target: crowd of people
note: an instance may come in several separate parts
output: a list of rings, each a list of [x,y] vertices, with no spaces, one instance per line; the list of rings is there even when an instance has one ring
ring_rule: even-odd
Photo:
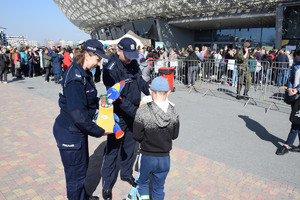
[[[182,47],[181,49],[172,48],[168,51],[165,47],[137,47],[138,56],[137,61],[140,66],[144,79],[148,82],[150,82],[152,72],[154,71],[154,65],[153,60],[163,60],[167,62],[178,60],[186,60],[186,71],[180,66],[177,67],[182,71],[177,70],[179,77],[186,73],[187,79],[183,82],[189,87],[194,86],[197,76],[201,75],[204,80],[212,80],[223,81],[225,85],[231,85],[234,87],[238,87],[238,63],[236,62],[239,48],[228,48],[227,44],[223,48],[217,49],[211,49],[203,45],[201,50],[196,46],[188,45],[187,48]],[[12,77],[19,78],[27,77],[30,78],[43,75],[46,83],[50,81],[49,76],[53,77],[54,83],[59,83],[63,73],[71,64],[74,54],[79,54],[81,45],[79,45],[75,48],[67,47],[47,47],[33,48],[25,47],[20,49],[16,48],[11,48],[1,47],[0,54],[4,55],[0,57],[0,83],[8,83],[7,74],[11,73]],[[251,78],[251,83],[262,82],[267,73],[267,69],[271,67],[273,62],[282,63],[275,66],[279,69],[291,69],[295,55],[295,51],[288,51],[275,49],[271,50],[266,50],[258,47],[253,49],[249,49],[249,55],[248,66]],[[290,70],[278,70],[274,69],[269,79],[272,80],[272,84],[280,86],[287,85],[287,82]],[[103,67],[109,60],[103,59],[100,65],[92,72],[96,83],[101,82]],[[116,52],[116,45],[104,45],[105,51],[109,58],[115,57]]]

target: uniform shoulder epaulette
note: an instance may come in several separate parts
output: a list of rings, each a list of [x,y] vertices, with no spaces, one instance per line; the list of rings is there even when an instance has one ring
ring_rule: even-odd
[[[74,80],[79,81],[81,81],[84,85],[85,83],[85,79],[81,74],[79,70],[75,68],[75,69],[69,68],[71,69],[66,72],[67,74],[65,78],[65,82],[64,85],[66,88],[66,85],[70,82]],[[73,67],[72,65],[69,67]]]
[[[116,65],[116,62],[114,61],[110,62],[106,65],[106,66],[108,70],[113,70]]]
[[[73,80],[77,79],[81,80],[82,78],[82,76],[79,70],[77,69],[75,69],[74,74],[74,76]]]

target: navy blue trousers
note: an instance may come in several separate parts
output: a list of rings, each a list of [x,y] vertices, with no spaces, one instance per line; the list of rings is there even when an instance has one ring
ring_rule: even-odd
[[[62,127],[57,123],[55,123],[53,129],[54,136],[56,140],[59,151],[64,168],[66,181],[67,194],[68,200],[83,200],[88,199],[84,185],[88,167],[89,154],[88,151],[88,139],[87,135],[80,133],[73,133]]]
[[[113,185],[115,178],[117,174],[116,168],[117,158],[120,150],[120,178],[129,178],[132,176],[134,159],[135,141],[132,137],[132,131],[126,126],[125,122],[120,122],[119,124],[121,128],[124,132],[124,137],[120,139],[116,139],[114,134],[109,134],[107,137],[107,142],[105,154],[103,159],[102,170],[101,175],[102,173],[102,184],[104,190],[112,190]]]

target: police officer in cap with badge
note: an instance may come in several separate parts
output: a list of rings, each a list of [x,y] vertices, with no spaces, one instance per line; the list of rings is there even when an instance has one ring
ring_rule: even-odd
[[[99,106],[99,99],[97,96],[97,91],[93,81],[92,75],[89,70],[91,70],[100,64],[100,61],[102,57],[106,58],[105,52],[102,43],[97,40],[92,39],[86,41],[82,48],[81,52],[76,57],[71,65],[64,74],[59,94],[59,99],[60,113],[54,122],[53,133],[56,140],[64,168],[66,180],[67,194],[68,199],[73,200],[100,199],[97,197],[89,197],[86,193],[84,185],[85,180],[88,167],[89,154],[88,151],[88,135],[98,138],[106,134],[104,130],[92,121],[96,111]]]
[[[124,137],[118,140],[111,134],[107,136],[107,143],[102,168],[102,184],[103,186],[102,195],[105,200],[109,200],[112,199],[112,190],[115,180],[117,172],[116,171],[116,164],[119,151],[120,153],[120,174],[121,180],[125,181],[133,185],[135,184],[133,176],[132,177],[134,159],[135,141],[132,137],[132,133],[133,123],[137,109],[138,109],[141,99],[141,91],[146,95],[150,95],[149,86],[144,80],[141,75],[141,71],[137,62],[138,55],[136,47],[136,43],[132,38],[124,37],[118,44],[116,48],[116,55],[105,65],[103,73],[103,81],[107,89],[114,85],[116,83],[122,81],[126,82],[125,86],[121,93],[120,98],[113,103],[114,107],[114,111],[120,118],[119,124],[124,133]]]

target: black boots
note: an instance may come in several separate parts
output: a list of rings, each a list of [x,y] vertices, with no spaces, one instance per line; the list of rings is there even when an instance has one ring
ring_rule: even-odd
[[[134,187],[136,187],[136,185],[134,177],[130,177],[132,178],[121,178],[122,181],[126,181],[127,182]]]
[[[112,191],[110,190],[102,190],[102,196],[104,200],[112,200]]]

